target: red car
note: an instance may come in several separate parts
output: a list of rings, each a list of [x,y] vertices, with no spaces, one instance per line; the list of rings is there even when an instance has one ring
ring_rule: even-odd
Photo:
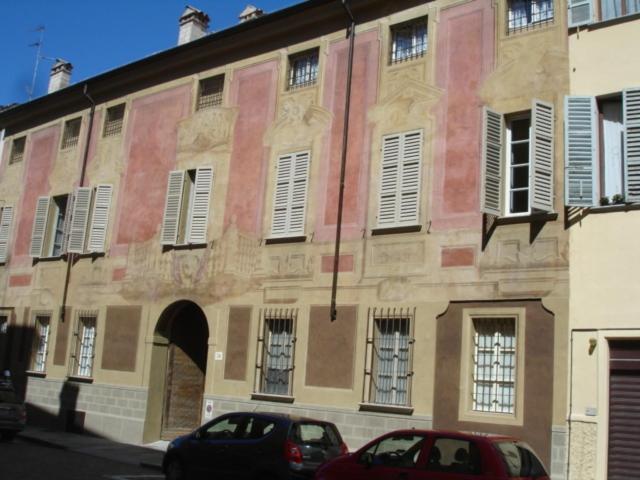
[[[315,475],[315,480],[381,480],[385,479],[412,480],[504,480],[510,479],[529,480],[550,480],[540,460],[528,445],[514,438],[505,436],[462,433],[458,432],[415,430],[401,430],[386,434],[372,441],[354,453],[336,458],[322,466]]]

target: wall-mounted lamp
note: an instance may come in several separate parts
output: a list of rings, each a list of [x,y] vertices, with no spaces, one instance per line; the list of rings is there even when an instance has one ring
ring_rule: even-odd
[[[597,345],[597,339],[592,337],[593,338],[589,338],[589,355],[591,355],[594,351]]]

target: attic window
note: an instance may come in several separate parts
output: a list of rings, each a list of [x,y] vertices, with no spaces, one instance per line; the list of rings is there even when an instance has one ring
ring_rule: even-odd
[[[554,11],[553,0],[508,0],[508,33],[514,33],[527,30],[552,22],[554,17]]]
[[[428,41],[427,30],[427,18],[423,17],[412,21],[392,26],[391,29],[392,39],[390,63],[393,64],[403,62],[424,56],[427,50]]]
[[[76,146],[78,143],[81,125],[81,118],[80,117],[67,121],[65,124],[61,147],[62,150],[68,149]]]
[[[24,137],[17,138],[13,140],[12,148],[10,157],[9,164],[17,163],[23,160],[26,142],[26,137],[22,136]]]
[[[120,134],[122,130],[125,109],[125,105],[124,103],[109,108],[107,109],[103,132],[103,137],[115,136]]]
[[[218,107],[222,105],[224,82],[224,75],[215,76],[200,80],[199,85],[199,91],[197,103],[197,110],[200,110],[213,107]]]
[[[316,48],[289,57],[289,72],[288,89],[291,90],[301,88],[315,84],[317,80],[319,56],[319,50]]]

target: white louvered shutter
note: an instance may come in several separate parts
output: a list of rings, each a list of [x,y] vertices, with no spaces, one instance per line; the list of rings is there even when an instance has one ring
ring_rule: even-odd
[[[593,0],[568,0],[569,15],[568,20],[568,27],[574,27],[591,23],[593,18]]]
[[[503,189],[503,169],[504,119],[503,115],[484,106],[483,113],[483,137],[482,150],[481,211],[487,214],[498,216],[502,215]]]
[[[90,208],[92,197],[92,188],[85,187],[81,187],[76,189],[69,232],[69,238],[67,248],[67,252],[80,254],[84,253],[86,234]]]
[[[378,226],[383,227],[387,227],[394,226],[397,222],[397,207],[399,195],[399,190],[400,168],[399,162],[401,154],[401,146],[402,142],[401,135],[388,135],[383,138],[382,156],[380,182],[379,202],[378,211]]]
[[[596,205],[597,190],[596,185],[597,131],[597,108],[595,98],[587,96],[565,96],[565,202],[566,206],[585,207]]]
[[[2,210],[2,214],[0,218],[0,263],[6,263],[7,259],[8,248],[8,244],[10,236],[13,217],[13,206],[5,206]]]
[[[623,113],[625,128],[624,138],[625,170],[625,189],[627,201],[636,202],[640,201],[640,88],[624,89],[623,96]]]
[[[276,177],[276,185],[274,193],[274,197],[271,236],[283,236],[288,234],[288,212],[290,201],[291,180],[294,172],[294,155],[285,155],[278,158]]]
[[[402,148],[400,182],[400,194],[397,218],[400,225],[414,225],[418,223],[419,217],[419,208],[421,175],[422,151],[423,138],[422,131],[417,131],[405,133],[402,138]]]
[[[161,245],[173,245],[177,243],[184,185],[185,172],[181,170],[169,172],[165,209],[161,235]]]
[[[554,108],[552,104],[538,100],[534,100],[532,106],[532,151],[532,187],[531,208],[539,211],[548,212],[553,212],[554,188],[554,142],[555,125],[554,116]]]
[[[196,169],[193,198],[190,213],[189,225],[187,237],[187,243],[200,244],[206,243],[207,239],[207,231],[209,212],[210,198],[213,176],[213,170],[210,166]]]
[[[305,226],[305,218],[307,199],[308,181],[310,158],[310,152],[302,152],[294,155],[293,162],[293,174],[291,180],[291,196],[289,205],[288,226],[288,235],[303,235]]]
[[[113,188],[112,185],[103,184],[96,187],[93,207],[93,211],[91,217],[91,224],[87,247],[88,252],[105,252],[105,246]]]
[[[43,253],[44,239],[49,211],[50,205],[50,197],[39,197],[37,202],[32,231],[30,252],[30,256],[36,258],[42,257]]]

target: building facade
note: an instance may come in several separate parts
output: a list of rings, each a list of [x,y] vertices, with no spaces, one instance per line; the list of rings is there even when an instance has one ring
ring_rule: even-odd
[[[228,30],[182,42],[180,46],[0,113],[5,145],[0,171],[0,275],[6,363],[23,373],[27,401],[46,420],[127,441],[150,441],[183,432],[222,412],[252,409],[288,411],[335,421],[351,449],[390,429],[415,426],[506,433],[524,438],[536,449],[557,479],[566,478],[568,448],[569,240],[564,207],[564,99],[570,87],[566,12],[561,3],[546,1],[439,0],[394,2],[354,0],[349,4],[356,22],[351,91],[346,88],[349,63],[348,16],[339,1],[311,0],[272,14],[251,18]],[[330,312],[341,159],[347,99],[350,103],[336,321],[331,321]],[[203,25],[206,19],[194,8],[187,13]]]

